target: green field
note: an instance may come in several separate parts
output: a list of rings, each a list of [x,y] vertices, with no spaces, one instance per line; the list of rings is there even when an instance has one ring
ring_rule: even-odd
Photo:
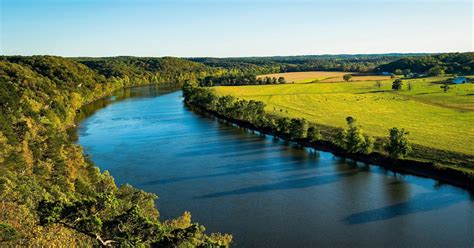
[[[406,128],[410,133],[410,139],[412,143],[443,150],[471,155],[474,155],[474,84],[451,85],[449,92],[443,92],[438,82],[448,79],[445,77],[433,77],[421,79],[409,79],[403,80],[404,85],[402,91],[392,91],[391,86],[393,79],[383,80],[381,87],[377,87],[374,81],[340,82],[301,84],[268,85],[256,86],[223,86],[214,88],[216,92],[221,95],[230,94],[242,99],[264,101],[267,112],[289,117],[302,117],[314,123],[336,127],[345,127],[345,117],[350,116],[356,118],[366,133],[379,137],[388,136],[388,129],[392,127]],[[411,90],[406,89],[409,82],[411,86]]]

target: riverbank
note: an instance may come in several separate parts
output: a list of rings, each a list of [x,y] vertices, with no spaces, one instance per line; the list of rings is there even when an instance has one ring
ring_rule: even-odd
[[[451,167],[436,166],[434,163],[418,161],[409,159],[396,159],[388,157],[380,153],[376,152],[368,154],[353,154],[347,152],[331,142],[322,140],[311,142],[306,139],[290,139],[274,133],[268,128],[259,127],[249,122],[227,117],[215,111],[206,109],[202,107],[193,105],[186,103],[187,106],[199,113],[209,115],[244,128],[256,131],[266,135],[270,135],[287,141],[294,142],[302,146],[312,148],[323,151],[330,152],[337,156],[352,159],[363,162],[380,166],[398,173],[414,175],[427,178],[431,178],[443,183],[447,183],[453,185],[466,189],[470,191],[474,191],[474,179],[471,174]]]

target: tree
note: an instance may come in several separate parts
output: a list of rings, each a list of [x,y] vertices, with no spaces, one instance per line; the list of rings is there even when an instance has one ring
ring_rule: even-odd
[[[279,77],[278,79],[278,83],[281,84],[285,84],[286,82],[285,78],[283,77]]]
[[[285,135],[289,134],[290,120],[288,118],[284,117],[282,118],[277,119],[277,123],[278,131],[279,133]]]
[[[445,93],[451,88],[449,84],[445,83],[447,84],[445,84],[439,87],[442,88]]]
[[[410,132],[406,132],[403,128],[399,129],[395,127],[394,127],[390,129],[389,130],[389,143],[384,146],[385,151],[387,151],[390,157],[395,158],[400,158],[408,155],[411,151],[412,150],[407,138],[408,133]]]
[[[320,130],[316,127],[314,126],[310,126],[307,131],[307,138],[310,142],[314,142],[322,139],[321,135]]]
[[[396,79],[392,84],[392,90],[396,90],[397,91],[402,89],[402,87],[403,83],[401,79]]]
[[[352,79],[352,75],[350,74],[345,74],[343,77],[343,79],[347,82],[351,80]]]
[[[409,69],[405,69],[403,70],[403,74],[406,78],[407,77],[411,74],[411,70]]]
[[[428,75],[433,76],[437,76],[444,75],[445,73],[445,68],[440,66],[436,66],[431,68],[428,70]]]
[[[373,151],[373,143],[374,145],[373,139],[363,134],[362,130],[360,128],[357,124],[356,119],[350,116],[346,118],[347,125],[350,127],[346,130],[342,130],[338,132],[337,139],[337,143],[347,150],[347,152],[352,153],[363,153],[367,154]]]
[[[393,72],[397,75],[402,75],[403,74],[402,70],[398,69],[397,69]]]
[[[8,224],[2,223],[0,223],[0,242],[5,242],[14,240],[18,238],[19,236],[19,235],[15,228],[14,228]]]
[[[307,133],[307,123],[305,119],[303,118],[294,118],[290,120],[289,130],[290,136],[295,139],[300,139],[306,137]]]

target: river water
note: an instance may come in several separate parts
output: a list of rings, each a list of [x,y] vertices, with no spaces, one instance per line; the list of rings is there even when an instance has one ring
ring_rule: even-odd
[[[102,170],[109,170],[118,185],[126,183],[158,195],[157,205],[162,219],[177,217],[185,211],[191,211],[194,220],[206,226],[207,231],[233,233],[235,247],[466,247],[474,248],[474,194],[464,190],[429,179],[393,173],[380,167],[337,157],[329,153],[302,148],[221,123],[215,119],[201,116],[187,109],[183,104],[180,90],[171,92],[155,86],[145,86],[118,91],[115,96],[87,106],[82,111],[86,118],[80,122],[77,131],[78,142]]]

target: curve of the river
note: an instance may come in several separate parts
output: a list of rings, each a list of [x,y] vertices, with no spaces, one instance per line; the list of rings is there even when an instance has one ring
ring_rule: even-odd
[[[208,232],[220,231],[234,234],[235,247],[470,247],[474,247],[474,195],[470,192],[429,179],[393,173],[382,168],[336,157],[329,153],[300,148],[221,123],[214,119],[200,116],[187,109],[183,104],[180,91],[164,93],[159,87],[148,86],[128,89],[118,92],[116,96],[86,107],[83,113],[91,113],[78,127],[78,142],[102,170],[109,170],[118,184],[128,183],[136,187],[158,195],[157,205],[163,219],[179,216],[185,211],[191,211],[194,220],[206,226]]]

